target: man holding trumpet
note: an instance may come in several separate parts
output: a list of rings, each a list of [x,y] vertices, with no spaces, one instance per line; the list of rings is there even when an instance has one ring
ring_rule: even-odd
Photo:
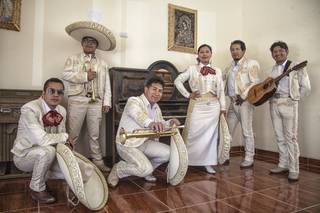
[[[164,143],[160,143],[157,138],[130,138],[123,142],[120,137],[120,132],[122,128],[126,131],[141,130],[145,130],[145,132],[158,132],[160,134],[173,125],[178,125],[181,123],[176,119],[172,119],[165,121],[162,116],[161,110],[156,102],[159,102],[163,93],[164,81],[159,77],[154,76],[148,79],[144,86],[144,92],[141,96],[129,98],[125,107],[120,121],[116,139],[116,145],[118,153],[121,158],[120,162],[115,163],[107,180],[110,186],[115,187],[118,183],[120,178],[122,178],[133,175],[134,176],[144,177],[146,181],[155,182],[156,178],[152,174],[155,169],[160,165],[169,161],[170,155],[170,147]]]
[[[66,31],[70,36],[79,41],[81,41],[83,52],[74,56],[69,57],[66,61],[63,74],[63,78],[66,82],[68,98],[68,131],[71,137],[78,137],[85,119],[89,138],[90,156],[94,164],[103,172],[111,171],[108,167],[105,166],[102,156],[99,140],[99,133],[102,117],[102,113],[107,113],[111,106],[111,93],[108,67],[105,61],[96,56],[96,49],[107,51],[113,50],[116,44],[115,39],[111,32],[102,25],[95,22],[84,21],[82,22],[76,22],[67,26]]]

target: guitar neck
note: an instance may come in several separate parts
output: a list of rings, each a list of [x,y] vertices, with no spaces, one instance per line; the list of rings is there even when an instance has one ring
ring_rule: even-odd
[[[303,68],[307,65],[307,61],[304,61],[287,70],[273,80],[275,81],[273,82],[277,83],[285,76],[289,74],[291,72],[295,70],[302,70],[302,68]]]
[[[278,83],[284,76],[288,75],[291,71],[293,71],[292,67],[291,69],[288,69],[288,70],[284,72],[273,80],[275,81],[273,82]]]

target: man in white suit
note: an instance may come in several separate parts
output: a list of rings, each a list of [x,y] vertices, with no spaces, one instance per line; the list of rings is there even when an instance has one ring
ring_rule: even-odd
[[[283,77],[278,83],[276,92],[270,100],[270,112],[278,146],[279,154],[279,163],[277,167],[270,170],[271,173],[284,173],[289,171],[288,180],[297,181],[299,177],[299,147],[297,139],[298,129],[298,103],[302,97],[308,95],[311,91],[310,81],[305,68],[290,72],[288,76]],[[275,78],[282,74],[285,70],[290,68],[297,64],[297,63],[289,61],[287,58],[289,51],[287,44],[281,40],[271,45],[270,49],[272,56],[276,63],[273,68],[271,73],[271,77]]]
[[[231,103],[228,110],[227,117],[227,121],[229,129],[231,135],[233,135],[237,125],[240,122],[242,129],[242,135],[244,139],[245,157],[244,161],[240,165],[241,168],[247,168],[253,166],[254,156],[254,137],[252,125],[253,117],[254,106],[245,100],[247,96],[249,89],[257,83],[259,82],[258,74],[260,67],[258,62],[254,60],[248,59],[244,56],[246,51],[246,47],[244,42],[240,40],[236,40],[231,43],[230,48],[231,55],[233,59],[230,66],[227,67],[225,71],[226,87],[226,95],[230,97]]]
[[[161,111],[157,103],[162,98],[164,83],[162,79],[158,77],[152,77],[146,81],[144,88],[144,92],[141,96],[129,98],[125,107],[120,121],[116,139],[117,150],[122,160],[114,165],[108,177],[108,182],[113,188],[117,185],[120,178],[122,178],[133,175],[136,176],[143,177],[150,182],[155,182],[156,178],[151,173],[161,164],[169,161],[170,153],[170,147],[167,145],[159,142],[158,139],[138,138],[131,138],[126,140],[125,144],[121,144],[119,134],[122,127],[128,132],[138,129],[148,128],[160,132],[168,128],[174,124],[179,125],[179,121],[175,119],[164,121]]]
[[[31,193],[31,197],[35,200],[41,203],[51,203],[55,202],[55,198],[47,192],[45,182],[48,177],[55,176],[63,177],[59,169],[54,168],[56,164],[52,163],[56,160],[56,152],[55,145],[59,143],[69,143],[74,144],[74,140],[69,140],[65,129],[66,115],[66,111],[60,104],[62,100],[64,92],[64,86],[61,80],[56,78],[50,78],[45,82],[42,95],[39,99],[30,102],[22,106],[17,135],[15,142],[11,151],[13,154],[13,159],[16,167],[25,172],[32,172],[32,177],[30,183]]]
[[[83,52],[73,56],[69,57],[66,61],[62,79],[66,81],[68,100],[68,131],[71,137],[78,137],[84,122],[86,119],[87,130],[89,138],[90,157],[92,161],[101,171],[106,172],[110,170],[104,163],[99,140],[102,117],[102,113],[107,113],[111,107],[111,92],[108,65],[104,60],[96,56],[96,49],[107,51],[109,51],[115,48],[115,40],[111,32],[106,28],[104,26],[94,22],[76,22],[66,27],[66,30],[68,34],[77,40],[81,41]]]

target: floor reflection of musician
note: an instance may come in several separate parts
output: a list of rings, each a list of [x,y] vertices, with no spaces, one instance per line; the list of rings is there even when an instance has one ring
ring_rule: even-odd
[[[226,81],[226,94],[230,97],[231,103],[229,107],[227,117],[227,121],[231,136],[233,135],[237,125],[240,122],[242,130],[242,135],[244,139],[245,155],[245,159],[240,165],[241,168],[251,167],[253,165],[254,157],[254,137],[252,124],[253,120],[253,116],[254,106],[245,100],[248,94],[249,89],[257,83],[259,82],[258,74],[260,68],[259,64],[256,60],[248,59],[244,56],[246,51],[246,47],[244,42],[240,40],[236,40],[231,43],[230,48],[231,55],[233,59],[230,66],[227,67],[224,74]]]
[[[290,74],[279,81],[276,92],[270,101],[270,112],[279,150],[279,162],[278,167],[270,170],[271,173],[280,173],[289,171],[288,180],[298,180],[299,174],[299,147],[297,139],[298,129],[298,103],[301,98],[302,97],[309,94],[311,90],[310,82],[306,69],[290,72]],[[290,68],[296,64],[287,60],[288,52],[289,52],[287,44],[284,42],[280,41],[272,44],[270,49],[272,56],[276,63],[272,70],[271,76],[274,78],[282,74],[283,70],[286,68]]]
[[[225,101],[224,86],[222,78],[222,73],[220,69],[211,65],[210,62],[212,54],[212,50],[210,46],[205,43],[198,48],[198,64],[191,66],[184,72],[179,75],[174,82],[177,88],[183,96],[190,99],[183,137],[187,145],[188,153],[189,165],[198,166],[206,166],[207,173],[216,173],[212,166],[213,165],[217,165],[217,146],[219,125],[218,127],[220,112],[225,112]],[[187,91],[183,84],[187,80],[192,91],[191,93]]]
[[[119,134],[122,127],[127,131],[132,131],[138,129],[148,128],[160,132],[174,124],[179,125],[179,121],[177,119],[173,119],[166,121],[163,120],[161,110],[157,103],[161,99],[164,87],[164,83],[162,79],[155,76],[147,80],[144,88],[144,92],[141,96],[129,98],[125,107],[120,121],[116,139],[117,150],[122,160],[114,165],[108,178],[108,183],[113,187],[117,185],[120,177],[122,178],[133,175],[135,176],[144,177],[146,181],[155,182],[156,178],[152,174],[157,167],[162,164],[169,161],[170,153],[170,147],[164,143],[160,143],[158,139],[138,138],[128,138],[123,146],[120,142]]]

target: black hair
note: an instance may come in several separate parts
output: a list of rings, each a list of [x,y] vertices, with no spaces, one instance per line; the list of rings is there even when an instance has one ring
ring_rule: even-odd
[[[281,41],[276,41],[278,42],[275,42],[271,45],[270,50],[272,52],[274,48],[278,46],[279,47],[286,50],[287,53],[289,49],[288,50],[288,46],[285,42]]]
[[[157,76],[152,76],[146,80],[144,86],[149,88],[153,83],[158,83],[162,85],[163,88],[164,86],[164,81],[161,77]]]
[[[48,87],[49,83],[55,82],[53,83],[58,83],[62,84],[63,88],[64,89],[65,89],[64,85],[62,81],[63,80],[61,80],[58,78],[51,78],[47,80],[46,81],[44,84],[43,91],[47,91],[46,90]]]
[[[95,41],[97,45],[98,48],[99,44],[98,40],[94,38],[89,36],[86,36],[82,38],[81,42],[82,44],[84,40],[89,38],[95,40]]]
[[[242,51],[245,51],[246,50],[246,46],[244,42],[241,40],[235,40],[231,42],[230,47],[231,49],[231,46],[235,44],[239,44]]]
[[[212,53],[212,49],[210,45],[206,44],[203,44],[198,47],[198,51],[197,52],[199,53],[201,48],[206,47],[208,47],[211,53]]]

